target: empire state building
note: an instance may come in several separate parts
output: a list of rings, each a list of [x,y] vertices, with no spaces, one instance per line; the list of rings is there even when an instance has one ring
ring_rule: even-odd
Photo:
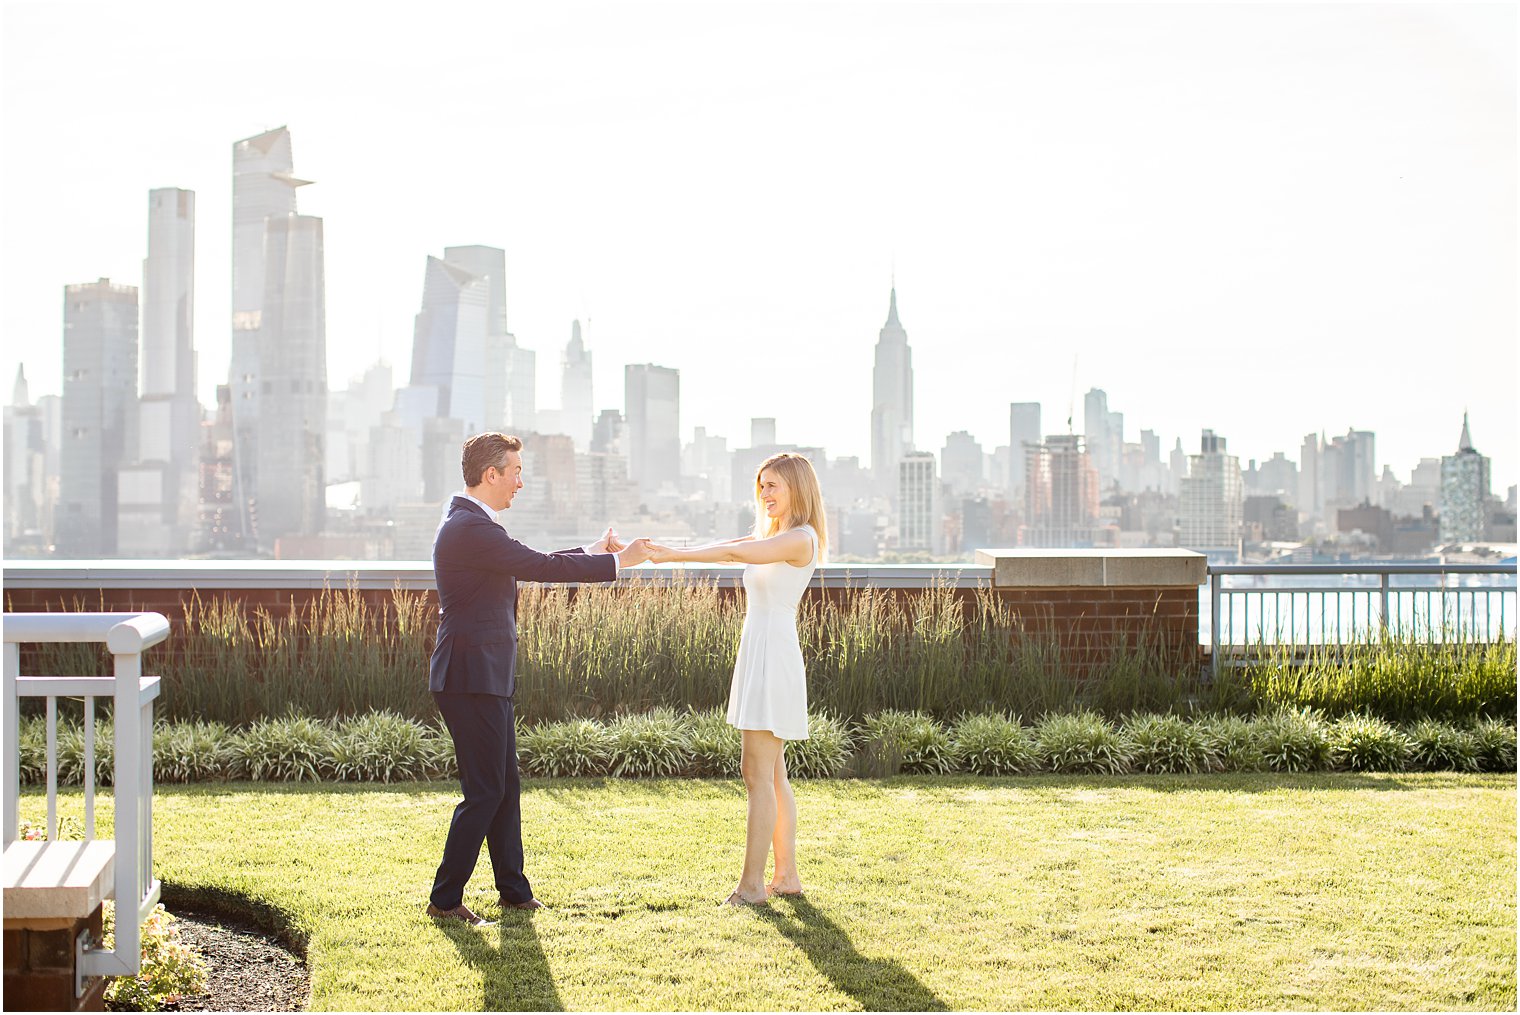
[[[913,431],[913,381],[911,355],[907,334],[899,321],[894,286],[892,290],[888,317],[880,332],[875,351],[871,429],[871,465],[877,488],[892,498],[897,487],[898,464],[903,455],[914,450]]]

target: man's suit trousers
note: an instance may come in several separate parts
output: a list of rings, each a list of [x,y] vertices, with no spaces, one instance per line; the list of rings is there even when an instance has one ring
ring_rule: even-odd
[[[490,694],[435,692],[433,696],[454,742],[464,799],[455,809],[429,901],[440,909],[451,909],[462,904],[464,890],[478,860],[482,843],[487,843],[496,889],[507,902],[523,902],[534,897],[523,871],[524,853],[521,835],[520,785],[516,753],[513,703],[510,698]]]

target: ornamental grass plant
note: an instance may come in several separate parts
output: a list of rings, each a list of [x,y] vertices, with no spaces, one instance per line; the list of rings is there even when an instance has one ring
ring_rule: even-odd
[[[1046,772],[1092,774],[1239,771],[1397,771],[1407,769],[1514,772],[1516,729],[1500,719],[1459,725],[1426,718],[1402,727],[1369,716],[1346,716],[1332,722],[1312,711],[1281,710],[1255,718],[1138,713],[1117,725],[1094,711],[1051,715],[1030,728],[1004,713],[967,713],[947,730],[924,714],[886,710],[857,725],[819,711],[809,715],[809,738],[787,744],[789,774],[800,779],[960,773],[989,776]],[[330,722],[297,715],[259,721],[237,728],[195,721],[158,724],[153,737],[155,780],[162,784],[223,780],[391,782],[455,777],[453,746],[446,730],[386,711]],[[741,735],[717,709],[698,712],[660,709],[610,720],[580,719],[521,725],[516,733],[520,768],[530,777],[612,776],[626,778],[677,776],[736,778],[740,775]],[[78,785],[82,778],[82,729],[76,717],[59,717],[59,784]],[[27,785],[45,780],[45,724],[29,718],[20,725],[21,779]],[[109,766],[102,761],[96,785],[109,784]],[[111,744],[109,724],[102,723],[97,743]]]
[[[1190,773],[1214,771],[1223,768],[1218,745],[1207,727],[1172,714],[1135,714],[1124,721],[1121,736],[1127,743],[1131,769],[1151,773]]]
[[[1354,771],[1401,771],[1407,766],[1410,753],[1410,740],[1403,732],[1386,721],[1374,716],[1351,714],[1339,718],[1328,727],[1328,737],[1334,760],[1338,767]]]
[[[1242,677],[1252,696],[1262,707],[1313,708],[1333,717],[1358,712],[1406,723],[1424,717],[1447,719],[1515,715],[1517,658],[1515,641],[1477,642],[1465,638],[1460,630],[1420,630],[1391,633],[1349,645],[1314,645],[1306,651],[1290,645],[1263,646],[1259,661],[1246,666]]]
[[[529,775],[557,778],[606,774],[611,764],[613,740],[607,729],[598,722],[590,719],[573,719],[518,728],[517,744],[520,767]]]
[[[798,778],[830,778],[838,776],[851,757],[854,738],[850,728],[841,720],[823,712],[814,712],[809,715],[809,737],[805,740],[788,742],[785,749],[788,776]]]
[[[196,721],[175,723],[159,723],[154,730],[154,758],[153,773],[155,781],[161,783],[183,783],[205,781],[224,777],[233,760],[230,731],[224,724]]]
[[[1120,774],[1130,770],[1132,757],[1130,745],[1115,726],[1103,716],[1089,709],[1073,713],[1046,715],[1034,728],[1039,750],[1050,771],[1061,773],[1100,774]]]
[[[666,777],[682,774],[690,767],[691,753],[688,724],[670,708],[658,708],[646,714],[621,716],[606,726],[609,756],[608,767],[611,775],[622,777]]]
[[[742,737],[740,731],[727,722],[725,710],[717,707],[688,714],[687,725],[692,775],[706,777],[739,777],[742,752]]]
[[[946,729],[930,716],[921,712],[889,709],[866,717],[862,726],[861,739],[867,750],[896,758],[903,773],[942,774],[955,770],[950,737]]]
[[[1410,767],[1420,770],[1435,771],[1477,771],[1481,766],[1479,740],[1476,731],[1426,718],[1411,724],[1407,729]]]
[[[955,770],[980,775],[1004,775],[1028,773],[1039,769],[1042,761],[1033,731],[1022,725],[1018,717],[1000,713],[963,715],[950,729],[951,752]]]
[[[1193,721],[1202,735],[1208,739],[1222,771],[1258,771],[1267,766],[1255,724],[1251,721],[1236,715],[1204,715]]]
[[[1471,728],[1474,738],[1477,757],[1481,770],[1490,772],[1505,771],[1515,771],[1517,758],[1516,743],[1516,728],[1512,721],[1506,721],[1497,717],[1478,719]]]
[[[1329,735],[1329,729],[1323,715],[1311,709],[1296,711],[1285,707],[1259,718],[1255,724],[1255,732],[1265,765],[1270,770],[1280,772],[1303,772],[1324,771],[1332,767],[1334,752]]]

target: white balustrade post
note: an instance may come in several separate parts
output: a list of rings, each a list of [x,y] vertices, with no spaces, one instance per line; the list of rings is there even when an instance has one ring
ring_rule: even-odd
[[[141,652],[126,653],[114,651],[118,646],[112,644],[115,676],[114,704],[114,795],[115,809],[113,834],[116,851],[114,874],[116,914],[116,955],[136,957],[140,949],[140,910],[143,894],[139,830],[141,795],[136,775],[140,771],[141,727],[140,683],[141,671]]]
[[[3,714],[5,748],[3,752],[4,845],[9,846],[19,835],[19,803],[20,787],[19,764],[19,700],[18,689],[20,646],[17,642],[4,642],[3,675]]]

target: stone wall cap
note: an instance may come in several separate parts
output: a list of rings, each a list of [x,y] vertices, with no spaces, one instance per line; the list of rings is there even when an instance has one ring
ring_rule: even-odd
[[[68,918],[75,919],[87,917],[112,893],[115,844],[108,840],[54,842],[17,840],[5,847],[3,861],[5,923],[10,925],[19,920]]]
[[[1207,558],[1205,554],[1177,548],[1133,549],[1065,549],[995,548],[976,550],[976,563],[993,566],[993,587],[1069,587],[1174,586],[1195,588],[1207,580]]]

